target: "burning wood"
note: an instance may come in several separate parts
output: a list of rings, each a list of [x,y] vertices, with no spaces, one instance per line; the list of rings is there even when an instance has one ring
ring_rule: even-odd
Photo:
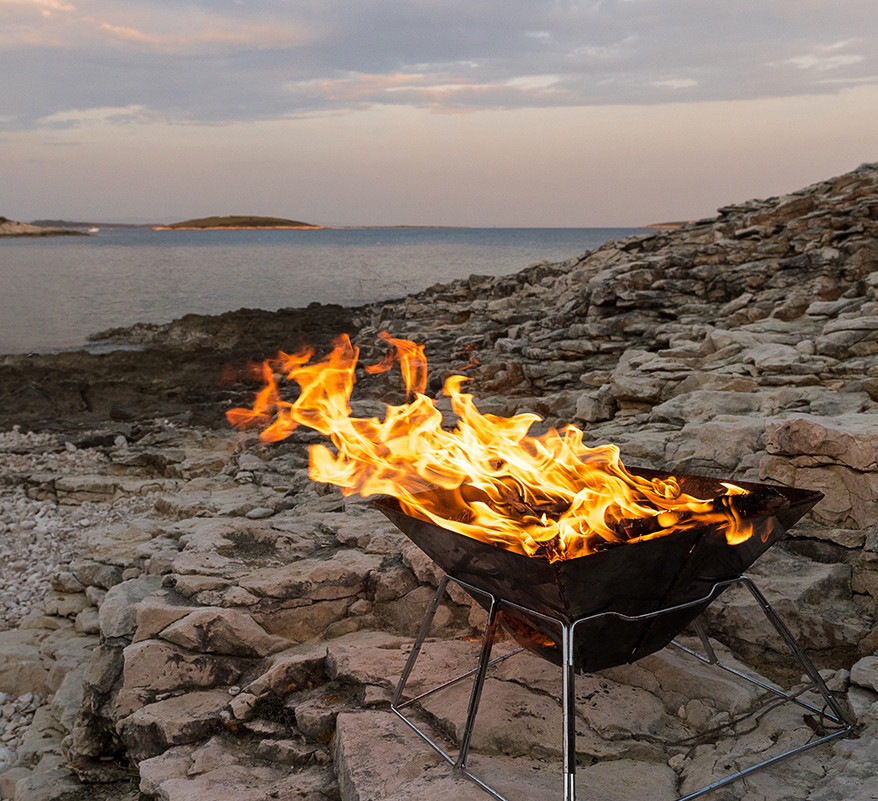
[[[350,404],[359,352],[345,335],[336,340],[334,351],[320,361],[311,363],[312,351],[280,356],[263,364],[264,385],[251,409],[234,409],[226,414],[233,425],[260,427],[262,441],[281,440],[303,424],[329,437],[335,450],[320,444],[310,447],[310,477],[316,481],[338,485],[344,494],[386,494],[397,498],[407,514],[519,553],[555,560],[573,558],[627,542],[648,539],[699,526],[717,525],[731,544],[751,536],[750,507],[762,509],[771,499],[747,497],[746,491],[728,483],[720,497],[699,498],[684,492],[674,477],[649,479],[630,473],[621,462],[617,446],[586,447],[582,431],[573,426],[532,437],[527,432],[540,417],[525,413],[506,418],[477,412],[472,396],[461,391],[466,376],[449,376],[443,390],[459,420],[452,432],[442,428],[442,414],[426,393],[427,365],[423,346],[382,333],[392,350],[381,363],[364,368],[368,374],[383,372],[399,362],[407,391],[407,403],[388,406],[384,419],[352,417]],[[284,400],[281,388],[289,381],[299,385],[295,400]]]
[[[731,494],[714,499],[709,503],[710,509],[694,513],[689,511],[660,512],[651,517],[619,520],[616,529],[619,536],[627,540],[644,538],[675,526],[682,526],[695,515],[699,523],[703,523],[710,515],[722,515],[725,510],[736,519],[744,520],[759,516],[771,515],[789,506],[789,501],[782,495],[769,487],[760,487],[759,489],[745,494]]]

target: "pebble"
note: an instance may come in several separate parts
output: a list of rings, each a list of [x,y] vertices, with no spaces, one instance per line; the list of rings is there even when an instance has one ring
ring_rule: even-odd
[[[268,518],[275,514],[274,510],[266,507],[257,507],[252,509],[246,513],[245,517],[252,520]]]
[[[81,551],[89,529],[97,523],[106,524],[125,520],[151,509],[155,499],[150,496],[124,496],[113,503],[84,503],[79,506],[59,505],[54,499],[37,497],[31,475],[43,473],[66,474],[101,473],[109,463],[107,456],[93,448],[81,449],[48,433],[23,432],[18,426],[9,431],[0,432],[0,455],[4,468],[0,492],[0,526],[14,535],[0,537],[0,631],[14,628],[23,617],[42,606],[42,599],[50,589],[53,577],[65,570]]]

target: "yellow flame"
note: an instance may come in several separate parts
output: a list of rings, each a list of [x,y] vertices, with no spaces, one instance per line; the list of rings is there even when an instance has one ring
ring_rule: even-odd
[[[380,364],[365,367],[367,373],[383,372],[399,361],[408,393],[407,403],[387,406],[384,419],[352,417],[350,404],[359,352],[346,335],[338,338],[331,354],[313,364],[310,350],[291,355],[283,353],[263,365],[264,384],[251,409],[233,409],[226,414],[232,425],[260,427],[262,441],[280,441],[302,424],[326,435],[334,447],[313,444],[310,449],[310,478],[339,486],[344,494],[385,494],[398,498],[405,513],[473,538],[528,555],[540,554],[552,560],[577,557],[614,544],[649,539],[696,526],[721,525],[730,543],[743,541],[752,534],[752,526],[738,519],[730,504],[713,498],[702,499],[683,493],[675,477],[649,480],[632,474],[622,465],[616,445],[584,446],[582,431],[573,425],[535,437],[527,433],[539,416],[523,413],[508,418],[479,413],[470,394],[461,391],[466,378],[457,374],[447,379],[443,390],[459,420],[453,431],[442,428],[442,414],[426,394],[427,365],[423,346],[381,333],[392,351]],[[290,401],[281,398],[281,385],[291,382],[299,386],[298,396]],[[724,484],[727,497],[747,492],[731,484]]]

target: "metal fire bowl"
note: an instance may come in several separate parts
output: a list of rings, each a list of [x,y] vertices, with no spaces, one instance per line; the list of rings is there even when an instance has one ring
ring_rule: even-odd
[[[557,664],[561,664],[560,627],[554,620],[570,623],[581,620],[575,629],[574,662],[577,670],[590,672],[634,661],[663,648],[720,593],[699,604],[643,620],[631,620],[608,614],[592,620],[581,619],[607,612],[634,617],[705,599],[716,583],[739,576],[824,496],[820,492],[739,481],[733,482],[750,491],[768,487],[786,497],[790,505],[775,514],[749,517],[758,532],[739,545],[729,545],[717,525],[707,525],[654,539],[628,544],[576,558],[553,562],[541,557],[527,557],[405,515],[394,498],[378,498],[374,504],[405,534],[451,576],[479,588],[498,598],[541,614],[533,614],[506,606],[501,613],[501,621],[521,645]],[[700,498],[715,498],[726,492],[719,479],[629,467],[630,472],[648,479],[675,477],[685,492]],[[490,599],[474,595],[475,600],[487,608]]]

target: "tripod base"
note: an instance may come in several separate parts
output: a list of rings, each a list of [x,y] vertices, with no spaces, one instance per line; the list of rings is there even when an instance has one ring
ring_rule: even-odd
[[[549,616],[499,598],[462,580],[446,575],[441,581],[423,621],[391,701],[391,709],[453,767],[499,801],[512,801],[487,784],[467,767],[473,731],[488,667],[524,650],[520,648],[492,659],[500,613],[503,609],[523,611],[542,618],[558,626],[562,653],[561,678],[562,734],[563,738],[561,798],[565,801],[576,801],[576,751],[574,638],[577,626],[583,622],[610,615],[629,621],[643,620],[675,612],[710,601],[730,585],[740,584],[747,588],[810,681],[812,689],[820,695],[825,705],[820,709],[784,691],[721,661],[714,650],[699,620],[693,623],[704,652],[700,653],[675,641],[674,645],[701,662],[727,672],[789,703],[795,704],[816,715],[822,726],[836,726],[836,730],[678,797],[678,801],[688,801],[803,751],[847,734],[853,729],[853,724],[845,711],[831,693],[817,670],[788,629],[750,578],[743,575],[715,584],[707,595],[694,601],[643,615],[632,616],[614,612],[604,612],[570,622]],[[488,618],[476,667],[413,698],[403,700],[405,688],[449,582],[453,582],[474,596],[487,600]],[[453,757],[402,711],[432,694],[472,677],[472,683],[466,721],[457,755]]]

